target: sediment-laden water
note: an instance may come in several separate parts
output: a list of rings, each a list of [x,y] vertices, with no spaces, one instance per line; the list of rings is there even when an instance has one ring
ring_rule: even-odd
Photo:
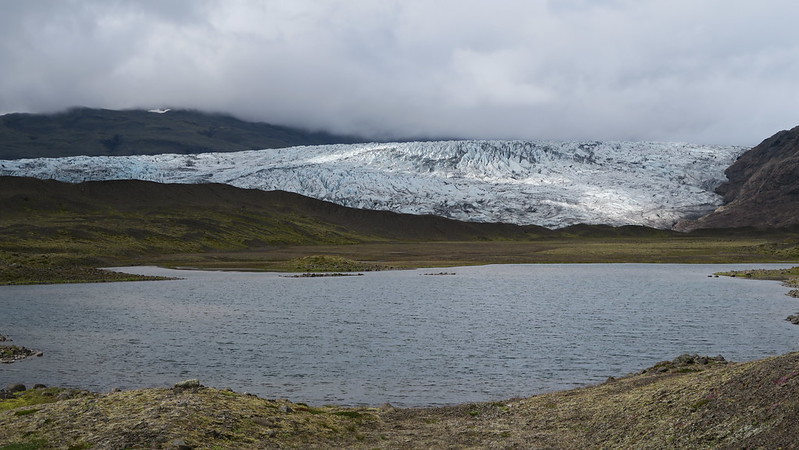
[[[396,406],[421,406],[504,399],[577,386],[636,371],[682,353],[721,354],[732,360],[749,360],[799,349],[799,328],[783,319],[799,310],[799,303],[778,283],[707,276],[719,270],[779,266],[775,265],[688,265],[598,264],[590,265],[507,265],[446,269],[447,275],[424,275],[443,272],[438,269],[368,273],[361,277],[291,278],[269,273],[193,272],[148,268],[130,269],[136,273],[181,276],[183,281],[0,287],[0,333],[12,337],[15,344],[43,351],[45,356],[0,366],[0,385],[22,382],[103,390],[171,385],[180,380],[197,377],[206,385],[315,404],[377,405],[388,401]]]

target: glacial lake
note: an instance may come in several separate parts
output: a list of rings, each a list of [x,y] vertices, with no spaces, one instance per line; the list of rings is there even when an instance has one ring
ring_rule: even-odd
[[[0,287],[0,334],[12,337],[15,344],[43,351],[45,356],[0,365],[0,387],[13,382],[83,388],[96,391],[167,386],[188,378],[199,378],[204,385],[313,404],[424,406],[499,400],[602,382],[609,376],[622,376],[684,353],[719,355],[738,362],[799,350],[799,328],[783,319],[799,311],[799,300],[785,296],[788,289],[779,283],[707,276],[721,270],[789,266],[769,264],[740,265],[572,264],[568,265],[501,265],[367,273],[354,277],[288,278],[285,274],[170,270],[151,267],[126,268],[127,272],[176,276],[183,280],[150,282]],[[428,275],[443,272],[455,275]]]

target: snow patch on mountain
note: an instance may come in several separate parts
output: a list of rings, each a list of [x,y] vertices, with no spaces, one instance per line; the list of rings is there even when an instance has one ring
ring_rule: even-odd
[[[721,198],[713,190],[725,179],[724,172],[746,148],[741,147],[697,145],[677,143],[630,142],[441,141],[309,146],[226,153],[179,155],[44,158],[0,161],[0,175],[27,176],[73,182],[94,180],[135,179],[169,183],[224,183],[243,188],[289,191],[351,207],[419,214],[434,214],[461,220],[541,225],[554,228],[580,223],[618,225],[642,225],[669,229],[678,219],[695,217],[711,211],[721,204]]]

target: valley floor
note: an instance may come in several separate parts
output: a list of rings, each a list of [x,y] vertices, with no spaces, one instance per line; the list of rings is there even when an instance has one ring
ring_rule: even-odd
[[[329,255],[388,268],[409,268],[442,267],[495,264],[622,263],[739,263],[799,261],[799,249],[795,245],[775,242],[772,238],[752,237],[699,238],[695,237],[637,238],[575,238],[565,239],[541,239],[530,241],[448,242],[383,242],[342,245],[285,246],[240,252],[215,252],[191,254],[163,255],[149,261],[159,265],[230,269],[241,268],[272,271],[297,270],[289,262],[315,255]]]
[[[540,239],[527,241],[447,242],[378,242],[341,245],[278,245],[245,251],[210,251],[198,253],[178,253],[126,256],[93,256],[82,261],[78,256],[34,249],[22,252],[0,250],[0,284],[23,284],[141,280],[146,278],[96,270],[98,266],[157,265],[171,267],[206,269],[299,272],[355,271],[496,264],[556,263],[735,263],[799,262],[799,248],[791,235],[782,237],[760,236],[700,237],[597,238]],[[328,267],[306,264],[307,259],[321,255],[338,261]]]

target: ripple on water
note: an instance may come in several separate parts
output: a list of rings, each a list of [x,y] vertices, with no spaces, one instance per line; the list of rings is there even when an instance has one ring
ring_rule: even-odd
[[[273,274],[205,272],[179,273],[186,279],[177,281],[77,285],[0,287],[0,301],[10,313],[0,316],[0,330],[26,346],[43,350],[47,356],[3,366],[0,385],[17,381],[103,390],[167,385],[195,376],[208,385],[313,403],[419,406],[503,399],[576,386],[635,371],[682,353],[721,354],[732,360],[747,360],[795,350],[799,328],[783,321],[798,308],[779,283],[707,277],[712,272],[746,266],[599,264],[595,265],[516,265],[457,268],[453,277],[420,277],[425,270],[369,273],[362,277],[332,278],[286,278]],[[136,268],[141,274],[175,273],[154,268]]]

